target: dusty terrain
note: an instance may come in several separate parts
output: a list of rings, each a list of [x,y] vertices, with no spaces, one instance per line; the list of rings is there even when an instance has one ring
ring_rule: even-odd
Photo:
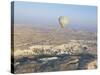
[[[12,47],[12,57],[14,57],[14,63],[11,64],[15,66],[14,67],[15,73],[19,73],[34,72],[42,72],[59,71],[73,70],[90,69],[96,69],[97,67],[97,37],[96,32],[92,32],[81,30],[64,29],[48,28],[39,28],[31,26],[17,26],[15,25],[14,29],[14,33],[11,34],[14,34],[14,47]]]

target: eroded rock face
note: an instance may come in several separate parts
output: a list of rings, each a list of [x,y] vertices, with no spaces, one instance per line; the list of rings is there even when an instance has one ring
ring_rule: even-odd
[[[86,69],[96,69],[97,65],[97,62],[95,57],[91,55],[90,55],[86,54],[88,55],[75,56],[69,55],[71,56],[67,55],[62,55],[61,57],[59,56],[58,58],[50,60],[44,61],[46,60],[42,61],[38,61],[33,59],[34,60],[30,60],[30,62],[25,63],[24,61],[23,64],[20,64],[16,66],[15,67],[15,72],[17,73],[21,73],[36,72],[44,72],[59,71],[64,71],[71,70]],[[51,58],[53,57],[48,57]]]
[[[88,62],[85,67],[87,69],[96,69],[97,67],[97,60],[93,60],[89,62]]]
[[[74,41],[73,43],[72,41],[67,44],[55,45],[56,46],[52,45],[35,45],[29,48],[29,50],[21,50],[19,49],[14,51],[14,55],[15,57],[18,56],[25,56],[38,55],[59,55],[63,54],[76,55],[83,53],[83,50],[85,53],[85,49],[86,50],[88,46],[84,47],[84,45],[81,45],[81,44]]]
[[[96,56],[91,54],[91,52],[89,55],[88,51],[89,49],[87,45],[83,44],[80,43],[74,40],[67,43],[68,44],[54,45],[35,45],[33,46],[28,49],[24,50],[19,50],[21,49],[14,51],[15,59],[14,65],[15,69],[15,73],[20,73],[41,72],[59,71],[75,70],[86,69],[95,69],[97,67],[97,63],[96,59],[97,60]]]
[[[78,62],[79,60],[77,56],[76,57],[74,56],[68,56],[64,55],[63,57],[58,57],[58,59],[56,59],[45,61],[45,64],[42,60],[42,62],[40,61],[34,62],[36,63],[30,63],[36,60],[33,60],[28,63],[26,63],[20,64],[15,66],[15,73],[20,73],[33,72],[44,72],[57,71],[70,70],[76,70],[78,66]]]

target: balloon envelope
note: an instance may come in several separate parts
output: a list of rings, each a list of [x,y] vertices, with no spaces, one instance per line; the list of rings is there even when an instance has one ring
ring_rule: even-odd
[[[69,23],[67,22],[69,22],[67,17],[65,16],[60,16],[59,19],[59,23],[62,29],[63,28],[65,28],[63,27]]]

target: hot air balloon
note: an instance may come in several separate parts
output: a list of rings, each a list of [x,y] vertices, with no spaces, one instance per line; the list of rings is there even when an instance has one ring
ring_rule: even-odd
[[[62,29],[63,28],[65,28],[63,27],[69,23],[69,22],[68,18],[65,16],[60,16],[59,19],[59,23]]]

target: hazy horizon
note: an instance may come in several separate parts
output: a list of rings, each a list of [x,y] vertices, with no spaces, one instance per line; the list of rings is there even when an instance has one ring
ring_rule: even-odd
[[[67,27],[69,28],[76,29],[83,29],[91,31],[97,31],[97,8],[96,6],[92,6],[78,5],[61,4],[45,3],[27,2],[15,1],[14,4],[14,24],[21,25],[21,24],[24,25],[32,25],[38,27],[61,27],[59,26],[59,22],[58,20],[59,16],[64,16],[68,17],[69,21],[69,23]]]

